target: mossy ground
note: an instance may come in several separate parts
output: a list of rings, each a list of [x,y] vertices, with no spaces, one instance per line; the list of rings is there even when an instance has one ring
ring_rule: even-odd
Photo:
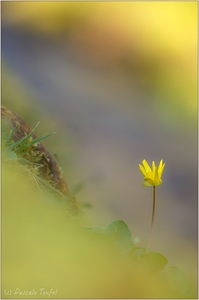
[[[33,181],[38,187],[40,184],[44,187],[50,189],[51,192],[59,195],[59,196],[67,201],[73,211],[78,211],[78,206],[76,201],[74,197],[69,197],[69,189],[65,179],[63,178],[61,169],[58,165],[55,159],[49,152],[41,141],[42,137],[39,139],[36,135],[34,131],[17,115],[13,112],[5,107],[1,107],[2,119],[2,128],[3,136],[9,136],[10,132],[14,132],[6,142],[7,144],[6,146],[4,139],[2,142],[4,150],[8,149],[12,146],[12,156],[14,153],[16,160],[17,160],[23,163],[23,167],[26,172],[31,174]],[[25,138],[30,135],[27,142],[24,146],[20,148],[20,145],[24,142],[23,138]],[[33,142],[39,140],[39,141],[34,143]]]

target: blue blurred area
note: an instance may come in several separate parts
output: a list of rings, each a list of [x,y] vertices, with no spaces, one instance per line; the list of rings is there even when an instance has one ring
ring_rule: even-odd
[[[39,100],[35,105],[45,108],[46,112],[52,113],[54,119],[59,121],[73,136],[77,150],[76,163],[74,167],[79,180],[84,179],[88,182],[84,197],[94,204],[94,209],[103,206],[114,219],[124,219],[136,233],[146,237],[150,222],[151,206],[151,192],[149,188],[143,188],[141,184],[143,179],[137,166],[144,159],[158,162],[162,158],[166,164],[165,171],[163,175],[163,184],[158,190],[158,203],[156,224],[160,232],[170,231],[171,237],[179,236],[195,243],[197,236],[197,133],[196,120],[186,123],[167,97],[158,98],[146,85],[141,88],[130,78],[116,67],[103,67],[89,63],[71,41],[70,36],[63,38],[51,38],[31,32],[22,27],[2,26],[2,56],[3,64],[18,77],[31,94],[36,94]],[[167,114],[163,113],[156,103],[160,101],[167,107]],[[159,247],[167,243],[161,238]],[[172,123],[175,118],[177,123]],[[169,120],[171,113],[171,123]]]

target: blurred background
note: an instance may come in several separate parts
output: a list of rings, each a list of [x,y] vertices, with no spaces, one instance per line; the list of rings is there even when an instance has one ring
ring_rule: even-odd
[[[163,185],[157,188],[157,206],[152,248],[165,254],[169,260],[192,274],[197,272],[197,104],[197,2],[42,2],[2,2],[2,104],[14,111],[32,126],[41,121],[39,132],[56,131],[56,136],[51,137],[46,143],[50,152],[56,156],[71,187],[84,180],[86,186],[77,197],[80,203],[90,203],[93,207],[84,211],[91,224],[103,226],[117,219],[123,219],[130,227],[133,235],[141,238],[140,246],[146,246],[150,225],[152,205],[152,188],[142,187],[143,177],[137,165],[144,159],[158,163],[161,158],[166,164],[163,176]]]

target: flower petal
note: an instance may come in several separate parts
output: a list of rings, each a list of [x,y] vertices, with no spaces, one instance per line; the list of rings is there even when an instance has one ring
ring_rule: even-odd
[[[146,160],[143,160],[142,162],[144,167],[147,173],[148,172],[152,172],[152,171],[149,165]]]
[[[152,163],[152,172],[155,173],[156,167],[154,160]]]
[[[161,178],[165,165],[165,162],[163,165],[163,160],[161,160],[159,164],[158,171],[159,178]]]
[[[139,164],[139,168],[141,172],[142,172],[145,177],[146,173],[146,172],[144,168],[141,164]]]

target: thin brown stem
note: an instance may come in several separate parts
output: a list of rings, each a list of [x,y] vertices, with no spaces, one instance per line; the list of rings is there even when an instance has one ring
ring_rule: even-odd
[[[147,253],[149,249],[149,245],[151,240],[152,231],[154,222],[155,215],[156,201],[156,188],[157,187],[153,186],[153,203],[152,214],[151,227],[150,231],[147,245],[146,250]]]
[[[153,186],[153,205],[152,216],[151,227],[151,231],[154,223],[155,212],[156,204],[156,188],[157,187]]]

